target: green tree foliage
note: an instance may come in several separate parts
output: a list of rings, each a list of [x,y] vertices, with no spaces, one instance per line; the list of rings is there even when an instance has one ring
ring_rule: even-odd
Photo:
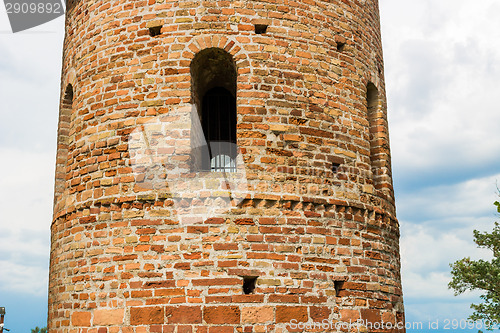
[[[483,320],[484,324],[500,322],[500,225],[496,222],[492,232],[491,233],[474,230],[474,242],[480,247],[490,249],[493,253],[493,258],[491,261],[479,260],[471,260],[470,257],[461,259],[450,265],[452,269],[451,273],[452,279],[448,286],[458,295],[470,290],[480,290],[484,292],[480,297],[484,302],[480,304],[471,304],[471,308],[475,311],[468,319],[475,320]],[[500,213],[500,203],[495,201],[498,213]],[[492,329],[491,324],[488,329]]]
[[[31,333],[45,333],[47,332],[47,328],[45,327],[41,328],[37,326],[38,327],[36,327],[33,329],[31,329]]]

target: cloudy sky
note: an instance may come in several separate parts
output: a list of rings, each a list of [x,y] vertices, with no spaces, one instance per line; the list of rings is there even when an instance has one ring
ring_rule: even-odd
[[[408,332],[442,332],[447,319],[466,319],[470,313],[469,304],[478,300],[477,294],[455,297],[446,287],[450,277],[449,263],[466,256],[487,257],[489,252],[476,249],[472,241],[472,229],[491,230],[495,218],[496,183],[500,181],[500,114],[499,110],[500,56],[500,6],[499,0],[380,0],[391,140],[398,215],[401,225],[402,268],[406,315],[409,322],[422,322],[424,330],[408,330]],[[46,325],[48,259],[60,77],[61,55],[64,21],[60,18],[24,33],[11,34],[4,6],[0,5],[0,159],[0,306],[7,307],[6,326],[14,332],[29,332],[30,327]],[[427,330],[428,325],[439,319],[440,330]]]

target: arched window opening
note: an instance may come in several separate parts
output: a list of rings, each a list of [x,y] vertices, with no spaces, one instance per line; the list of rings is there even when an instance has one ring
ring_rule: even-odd
[[[375,85],[371,82],[370,81],[367,85],[367,102],[368,114],[375,112],[377,111],[379,98],[378,97],[378,91]]]
[[[382,146],[382,142],[380,140],[380,129],[378,121],[379,117],[378,111],[379,109],[379,96],[378,91],[375,85],[371,81],[367,85],[367,92],[366,96],[367,102],[367,116],[369,124],[369,129],[370,137],[369,135],[370,145],[370,160],[374,184],[376,188],[380,172],[379,171],[381,166],[379,162],[381,161]]]
[[[218,172],[236,172],[235,161],[237,152],[236,145],[237,141],[236,134],[237,115],[236,104],[236,88],[237,72],[232,56],[224,50],[217,48],[210,48],[197,53],[191,64],[192,88],[192,99],[197,108],[199,118],[202,126],[203,134],[206,143],[204,147],[193,149],[192,166],[194,170],[202,170]],[[192,147],[198,146],[200,134],[191,131]]]
[[[72,85],[68,84],[64,92],[63,98],[61,102],[58,129],[57,147],[56,166],[56,170],[54,196],[54,202],[64,192],[66,173],[66,167],[68,156],[68,150],[70,130],[71,115],[73,106],[74,94]]]
[[[64,96],[62,103],[62,105],[63,109],[67,109],[71,110],[73,101],[73,88],[71,84],[68,84],[65,91]]]

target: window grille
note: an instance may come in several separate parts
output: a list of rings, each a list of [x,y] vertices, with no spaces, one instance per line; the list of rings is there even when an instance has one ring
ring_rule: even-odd
[[[208,158],[204,160],[204,169],[216,172],[235,172],[236,144],[236,102],[234,96],[226,89],[219,86],[208,91],[203,98],[202,111],[202,125],[204,133],[208,146]]]

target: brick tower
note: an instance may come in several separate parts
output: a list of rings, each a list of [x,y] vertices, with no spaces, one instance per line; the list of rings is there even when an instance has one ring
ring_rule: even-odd
[[[286,0],[196,1],[144,0],[68,0],[64,46],[49,290],[49,328],[50,332],[129,333],[168,332],[227,333],[246,332],[333,331],[404,332],[404,328],[391,328],[403,320],[399,249],[399,226],[396,219],[391,174],[378,0]],[[360,320],[355,328],[345,326]]]

